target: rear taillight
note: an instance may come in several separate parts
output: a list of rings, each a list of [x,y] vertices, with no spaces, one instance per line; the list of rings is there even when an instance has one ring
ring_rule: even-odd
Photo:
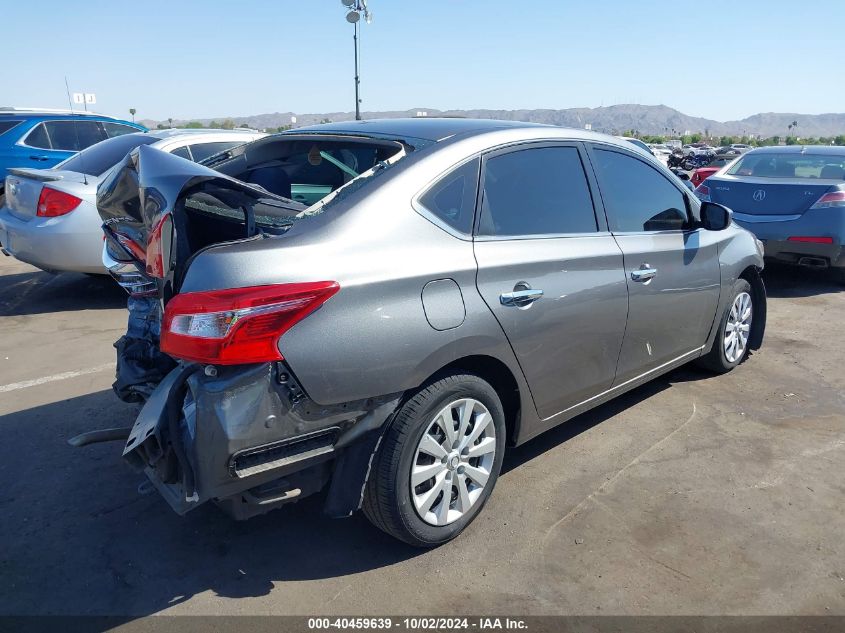
[[[829,236],[792,236],[787,238],[787,240],[793,242],[816,243],[823,244],[833,244],[833,238]]]
[[[845,191],[834,191],[825,194],[810,207],[811,209],[832,208],[841,208],[845,207]]]
[[[40,217],[55,217],[64,215],[76,209],[82,201],[79,197],[45,186],[41,191],[38,202],[36,215]]]
[[[694,192],[697,197],[702,201],[707,202],[711,202],[710,195],[710,190],[708,186],[702,183],[696,188]]]
[[[339,283],[332,281],[296,283],[178,294],[168,302],[165,311],[160,341],[161,350],[177,358],[198,362],[223,365],[257,363],[284,359],[277,346],[279,337],[323,304],[339,290]]]
[[[153,228],[148,237],[145,261],[147,274],[157,278],[165,278],[164,250],[163,239],[165,233],[165,229],[170,227],[170,214],[164,214]]]

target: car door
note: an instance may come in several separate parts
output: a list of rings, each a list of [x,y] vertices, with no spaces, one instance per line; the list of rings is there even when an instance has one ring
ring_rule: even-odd
[[[627,295],[621,252],[593,202],[594,183],[584,167],[584,147],[578,143],[521,144],[483,156],[480,188],[481,192],[474,239],[474,250],[478,266],[477,287],[507,336],[527,380],[539,415],[543,420],[568,409],[611,387],[623,338],[627,308]]]
[[[29,157],[33,167],[42,168],[50,167],[68,158],[78,151],[86,148],[106,138],[105,133],[100,127],[98,122],[89,120],[56,120],[39,123],[18,143],[31,151]]]
[[[591,144],[590,152],[610,230],[622,250],[629,295],[628,320],[615,381],[617,385],[685,356],[693,357],[705,344],[718,304],[720,288],[720,270],[717,245],[718,233],[695,227],[693,220],[699,206],[682,188],[681,184],[644,159],[616,146]]]

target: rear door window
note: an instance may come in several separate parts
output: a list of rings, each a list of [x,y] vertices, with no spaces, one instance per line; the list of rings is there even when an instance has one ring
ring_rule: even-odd
[[[455,230],[466,235],[471,235],[476,203],[480,159],[476,158],[458,167],[442,177],[419,198],[419,204],[427,210],[433,216]]]
[[[190,150],[194,161],[199,162],[213,155],[239,145],[243,144],[243,141],[227,141],[223,142],[198,143],[190,145]]]
[[[123,124],[108,122],[100,122],[108,138],[111,138],[127,134],[140,132],[142,130]]]
[[[517,150],[485,159],[483,171],[483,193],[478,235],[499,237],[590,233],[598,231],[593,203],[587,179],[578,149],[574,147],[545,147]]]
[[[49,121],[44,123],[53,150],[77,151],[88,147],[105,139],[105,133],[100,127],[98,122],[85,120],[73,121]]]
[[[190,150],[187,146],[183,146],[176,149],[171,152],[172,154],[189,160],[193,160]]]
[[[32,129],[23,142],[30,147],[44,149],[52,149],[51,144],[45,128],[44,124],[40,123]]]
[[[663,175],[651,166],[632,156],[612,150],[596,149],[593,153],[595,167],[610,228],[615,232],[632,232],[682,230],[687,226],[687,209],[685,195]]]

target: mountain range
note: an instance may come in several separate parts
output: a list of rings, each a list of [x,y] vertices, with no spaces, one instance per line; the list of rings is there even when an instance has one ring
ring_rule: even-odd
[[[625,131],[634,130],[641,134],[676,136],[688,133],[701,133],[712,136],[729,135],[733,136],[752,135],[764,137],[794,135],[806,137],[833,136],[845,134],[845,112],[813,115],[796,113],[759,113],[740,120],[722,122],[699,117],[692,117],[665,105],[622,104],[595,108],[495,110],[491,109],[447,110],[424,108],[396,111],[362,112],[363,119],[413,117],[425,112],[429,116],[439,116],[515,120],[550,124],[583,129],[587,124],[595,131],[621,134]],[[341,121],[354,119],[354,112],[309,113],[276,112],[247,116],[227,116],[210,119],[173,119],[173,125],[183,125],[191,120],[207,124],[212,121],[220,122],[230,119],[237,125],[245,125],[258,129],[272,129],[292,124],[292,117],[296,117],[295,127],[315,124],[325,120]],[[169,122],[146,119],[139,122],[151,128]],[[798,123],[793,130],[788,130],[793,121]]]

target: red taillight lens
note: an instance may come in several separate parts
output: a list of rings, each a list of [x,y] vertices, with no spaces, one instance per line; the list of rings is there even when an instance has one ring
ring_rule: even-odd
[[[266,362],[283,359],[277,345],[279,337],[323,304],[339,290],[339,283],[333,281],[296,283],[178,294],[166,305],[160,342],[161,350],[177,358],[204,363],[229,365]]]
[[[165,226],[170,227],[169,214],[164,214],[152,230],[148,237],[145,261],[147,274],[157,278],[165,278],[163,244],[163,235]]]
[[[64,192],[44,186],[41,191],[38,202],[36,215],[40,217],[55,217],[64,215],[76,209],[82,201],[80,198]]]
[[[845,191],[833,191],[825,194],[814,203],[811,209],[845,207]]]
[[[826,236],[792,236],[788,237],[788,241],[795,242],[829,244],[833,244],[833,238]]]
[[[702,183],[695,189],[694,193],[699,199],[703,201],[710,202],[710,190],[708,186]]]

